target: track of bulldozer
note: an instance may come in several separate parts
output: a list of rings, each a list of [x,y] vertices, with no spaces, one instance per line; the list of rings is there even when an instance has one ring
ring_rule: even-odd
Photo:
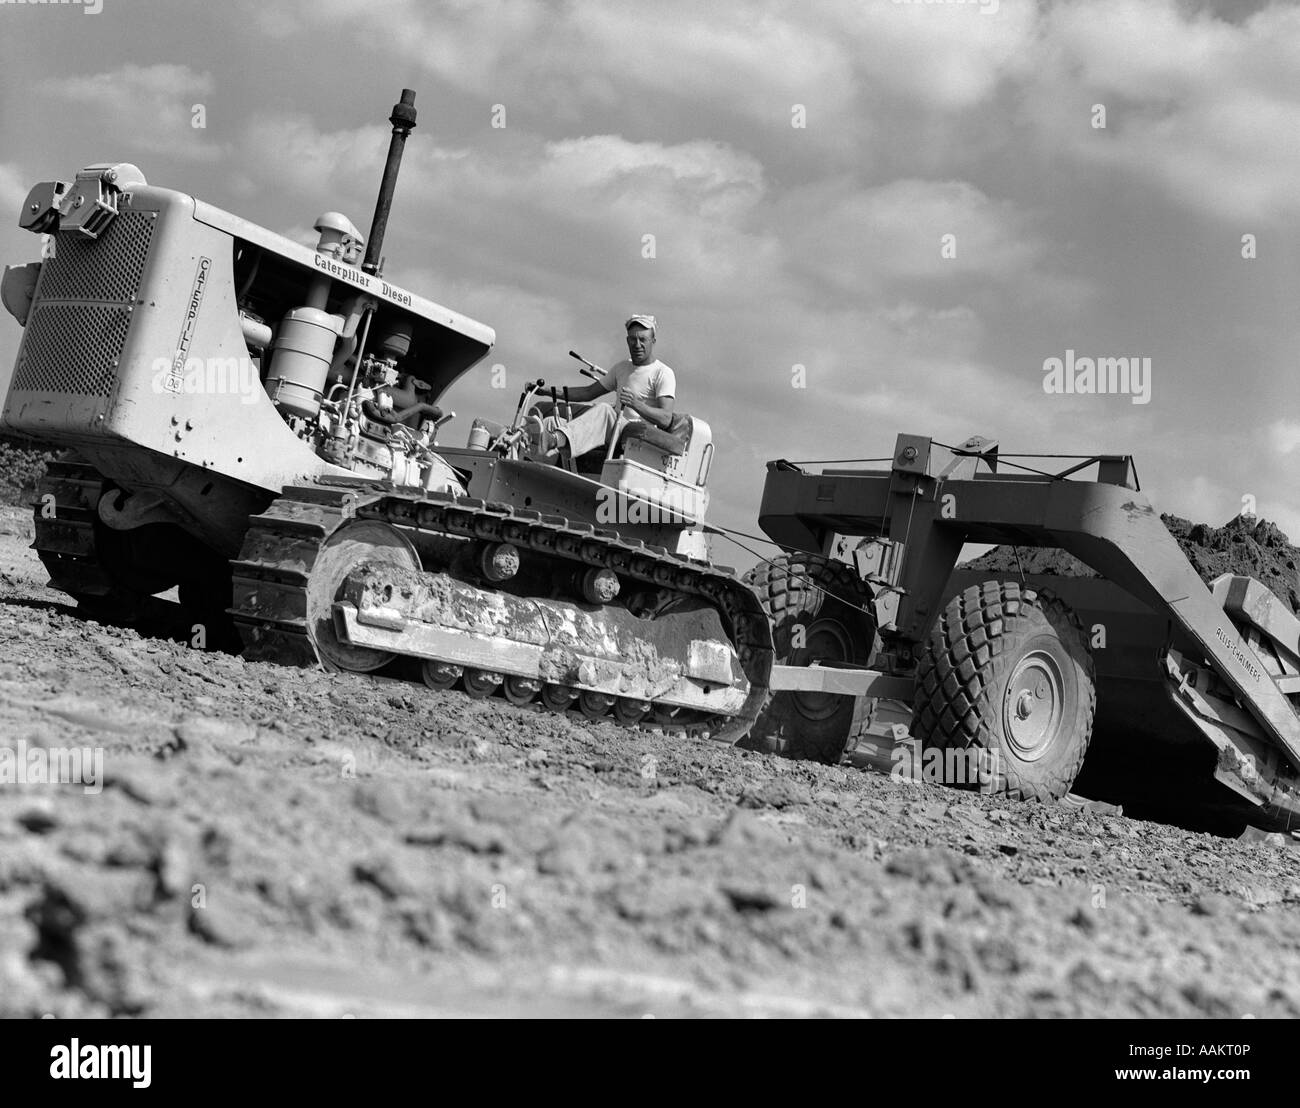
[[[74,597],[103,596],[112,590],[112,581],[97,560],[94,527],[97,505],[103,486],[103,476],[92,466],[69,457],[48,463],[45,475],[37,487],[34,518],[35,530],[34,547],[50,575],[51,586]]]
[[[93,465],[71,451],[50,464],[37,487],[33,504],[34,548],[50,576],[50,586],[73,597],[82,613],[103,620],[149,627],[170,635],[187,627],[187,638],[202,625],[204,648],[236,653],[240,646],[225,610],[229,604],[229,562],[176,525],[156,522],[125,531],[115,530],[99,522],[100,498],[117,487]],[[153,598],[179,585],[179,606]]]
[[[732,717],[694,715],[685,722],[660,720],[641,724],[735,743],[747,731],[766,699],[772,648],[766,617],[754,593],[726,570],[675,556],[668,551],[559,517],[478,500],[389,490],[370,485],[350,486],[317,485],[290,487],[263,514],[253,519],[234,569],[233,616],[245,642],[245,658],[304,666],[319,664],[307,627],[307,591],[312,569],[329,538],[348,522],[365,520],[382,522],[411,537],[442,536],[512,544],[528,557],[528,552],[583,568],[610,569],[623,578],[705,600],[720,613],[751,689],[740,713]]]

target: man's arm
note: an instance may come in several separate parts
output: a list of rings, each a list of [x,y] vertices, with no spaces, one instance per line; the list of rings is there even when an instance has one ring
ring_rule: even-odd
[[[630,408],[646,421],[661,429],[667,429],[671,424],[674,402],[674,397],[670,396],[657,397],[647,402],[636,399],[628,388],[619,392],[619,399],[624,406]]]
[[[602,380],[589,385],[577,386],[569,386],[564,388],[564,398],[569,401],[578,403],[595,401],[608,392],[612,391],[612,381],[609,385]]]

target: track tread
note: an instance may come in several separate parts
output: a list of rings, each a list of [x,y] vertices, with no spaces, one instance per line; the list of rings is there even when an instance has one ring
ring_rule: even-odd
[[[712,737],[733,743],[748,730],[766,695],[772,653],[766,620],[755,594],[733,576],[707,565],[561,517],[468,498],[405,493],[373,486],[342,489],[291,486],[261,515],[253,519],[238,558],[233,560],[234,598],[230,612],[244,637],[246,658],[306,665],[318,664],[305,627],[306,588],[315,561],[329,536],[352,519],[375,519],[403,529],[498,541],[502,539],[595,568],[613,568],[622,575],[702,597],[719,608],[752,687],[743,713],[719,723]]]
[[[97,560],[93,527],[104,478],[93,466],[69,454],[48,464],[45,474],[37,486],[33,500],[34,538],[31,548],[36,551],[50,576],[50,586],[81,602],[93,598],[106,598],[114,593],[113,582]],[[42,510],[52,496],[56,515],[48,518]]]

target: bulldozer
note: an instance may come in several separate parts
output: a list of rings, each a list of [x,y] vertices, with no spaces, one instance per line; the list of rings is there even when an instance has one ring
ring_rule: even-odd
[[[755,595],[731,570],[710,564],[704,525],[713,448],[709,424],[689,417],[672,443],[627,433],[586,471],[541,463],[528,452],[524,423],[546,395],[543,379],[527,384],[510,423],[474,420],[464,448],[438,442],[453,414],[438,405],[450,385],[486,357],[497,339],[492,328],[385,279],[382,249],[405,142],[416,124],[415,93],[405,89],[391,113],[392,135],[368,237],[339,211],[319,216],[315,247],[300,244],[183,192],[151,185],[134,163],[98,163],[30,190],[19,223],[44,243],[42,260],[5,268],[0,300],[24,329],[0,419],[0,429],[62,450],[36,492],[34,546],[52,582],[90,615],[130,620],[144,600],[175,590],[188,619],[215,643],[257,659],[361,673],[380,671],[467,693],[734,742],[746,732],[765,700],[772,653],[769,626]]]
[[[887,469],[808,468],[780,459],[769,463],[758,523],[783,552],[742,576],[709,560],[708,479],[714,455],[710,425],[686,415],[669,435],[624,433],[583,464],[551,465],[529,449],[528,425],[561,401],[542,379],[526,382],[510,420],[473,419],[463,448],[438,442],[453,414],[439,401],[494,348],[494,329],[386,279],[382,251],[404,145],[416,122],[415,93],[405,89],[389,118],[393,131],[368,236],[336,210],[316,219],[316,244],[305,246],[184,192],[151,185],[134,163],[98,163],[31,188],[18,222],[42,241],[42,259],[4,269],[0,302],[24,330],[0,415],[0,430],[61,449],[35,493],[35,548],[55,587],[92,617],[132,621],[149,599],[171,592],[206,642],[260,660],[421,681],[432,688],[714,740],[786,756],[869,767],[1023,799],[1060,800],[1076,787],[1129,802],[1136,785],[1155,816],[1175,799],[1226,819],[1288,829],[1300,822],[1300,621],[1258,581],[1234,576],[1203,584],[1139,487],[1131,456],[1098,454],[1049,471],[979,435],[951,447],[924,435],[900,434]],[[1101,575],[1097,578],[991,577],[956,565],[968,542],[1064,548]]]

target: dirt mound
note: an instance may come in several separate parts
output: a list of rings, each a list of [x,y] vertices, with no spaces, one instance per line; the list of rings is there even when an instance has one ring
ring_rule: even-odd
[[[1207,582],[1224,573],[1247,575],[1261,581],[1295,612],[1300,610],[1300,577],[1296,574],[1300,561],[1300,550],[1290,544],[1288,537],[1273,523],[1239,515],[1220,528],[1190,522],[1172,515],[1163,515],[1162,519],[1199,575]]]
[[[1194,523],[1173,515],[1162,514],[1161,518],[1200,577],[1207,583],[1224,573],[1242,574],[1260,580],[1295,612],[1300,612],[1300,550],[1290,544],[1288,536],[1270,521],[1239,515],[1218,529],[1203,523]],[[1000,546],[967,563],[962,567],[995,573],[1047,574],[1061,576],[1098,576],[1095,572],[1071,555],[1061,549]]]
[[[1039,574],[1070,577],[1096,577],[1096,573],[1072,555],[1058,548],[1046,548],[999,546],[977,558],[962,564],[960,568],[986,571],[996,574]]]

